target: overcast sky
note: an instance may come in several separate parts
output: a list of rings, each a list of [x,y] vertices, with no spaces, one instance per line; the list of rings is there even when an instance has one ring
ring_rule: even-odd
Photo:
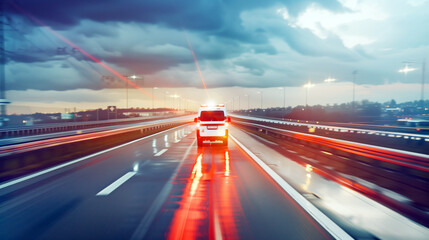
[[[6,72],[7,98],[13,100],[8,113],[47,111],[69,107],[84,109],[113,105],[125,107],[125,83],[108,70],[68,44],[73,43],[121,75],[137,75],[136,84],[151,94],[153,87],[159,87],[154,92],[157,107],[168,103],[171,95],[176,94],[186,98],[195,103],[211,100],[223,102],[241,99],[239,107],[258,106],[262,95],[264,107],[283,106],[283,93],[287,94],[287,106],[304,104],[306,91],[302,86],[309,81],[316,84],[310,91],[309,104],[351,102],[352,72],[356,70],[356,100],[366,99],[383,102],[394,98],[398,101],[419,100],[422,62],[429,57],[429,0],[337,0],[302,1],[238,0],[231,1],[159,0],[148,1],[134,0],[113,1],[79,0],[15,0],[6,5],[6,20],[9,24],[5,29],[7,57]],[[137,91],[130,90],[130,106],[150,107],[152,103],[149,97]],[[406,65],[417,70],[406,74],[397,72]],[[192,53],[192,48],[201,70],[199,75]],[[329,77],[338,80],[328,84],[322,82]],[[205,80],[208,92],[204,92],[201,77]],[[285,92],[278,87],[287,87]]]

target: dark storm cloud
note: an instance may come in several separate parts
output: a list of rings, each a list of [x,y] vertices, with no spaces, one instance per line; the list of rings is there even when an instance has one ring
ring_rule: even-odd
[[[219,0],[207,1],[184,0],[180,1],[172,0],[130,0],[126,1],[108,0],[103,1],[95,0],[64,0],[60,1],[42,0],[35,1],[31,0],[22,0],[14,2],[17,6],[55,29],[66,29],[79,24],[83,20],[87,19],[97,22],[136,22],[150,24],[156,24],[177,29],[186,29],[217,37],[228,38],[243,42],[258,44],[263,44],[267,42],[267,37],[262,28],[257,31],[249,31],[243,28],[240,15],[243,11],[272,6],[276,4],[283,4],[287,6],[291,15],[296,15],[314,1],[301,1],[289,0],[283,1],[267,0],[263,1],[257,0],[246,0],[224,1]],[[318,4],[333,11],[345,9],[335,0],[320,0]],[[94,32],[101,34],[115,34],[108,30],[102,31],[98,28],[84,32],[89,36]],[[15,5],[10,5],[12,9],[20,15],[23,13],[16,9]]]
[[[260,76],[261,76],[265,73],[265,69],[267,69],[267,64],[262,61],[255,59],[242,59],[234,62],[235,65],[238,66],[242,67],[245,71],[253,75]],[[241,71],[239,70],[238,70],[239,72]]]
[[[316,36],[307,29],[294,28],[289,28],[284,30],[283,35],[284,41],[288,43],[291,48],[304,55],[311,56],[329,56],[346,61],[353,61],[358,59],[356,55],[345,47],[340,39],[335,35],[331,34],[325,39],[321,39]]]
[[[226,43],[225,46],[236,45],[235,52],[240,51],[242,42],[255,44],[254,49],[256,53],[276,54],[275,49],[268,44],[269,34],[262,28],[247,30],[242,25],[242,20],[240,15],[243,11],[272,6],[276,4],[285,4],[290,10],[290,14],[296,15],[313,1],[279,1],[269,0],[265,1],[251,0],[219,1],[221,0],[203,1],[185,0],[181,1],[169,0],[149,0],[144,1],[136,0],[123,1],[109,0],[104,1],[90,0],[64,0],[60,1],[42,0],[37,1],[27,0],[21,0],[9,5],[8,9],[22,18],[27,18],[26,13],[30,14],[56,30],[66,30],[81,24],[79,34],[89,38],[99,36],[114,36],[118,34],[114,29],[119,27],[116,22],[155,24],[175,29],[187,29],[200,34],[202,38],[206,36],[212,36]],[[230,54],[215,49],[208,51],[197,49],[200,59],[216,59],[223,58]],[[321,0],[318,4],[332,10],[344,10],[341,4],[334,0]],[[91,20],[97,22],[106,23],[106,27],[95,26],[89,22],[81,23],[85,20]],[[297,48],[297,50],[306,54],[305,47],[291,42],[292,46]],[[230,43],[220,39],[232,39]],[[42,56],[33,60],[43,60]],[[37,26],[34,22],[27,21]]]
[[[107,0],[103,1],[89,0],[64,0],[60,1],[42,0],[18,0],[8,5],[9,14],[13,15],[17,22],[26,22],[25,31],[30,32],[28,25],[33,25],[33,29],[40,29],[39,25],[29,19],[27,13],[69,38],[83,49],[92,54],[102,61],[120,69],[119,71],[146,74],[151,74],[184,64],[191,64],[193,60],[185,40],[184,31],[189,32],[192,45],[199,61],[232,59],[250,51],[256,54],[276,55],[278,51],[270,44],[269,39],[274,34],[263,27],[250,29],[243,26],[242,12],[279,5],[287,7],[291,16],[296,16],[314,1],[238,0],[234,1],[156,0],[131,0],[127,1]],[[19,81],[14,81],[9,85],[10,89],[70,89],[85,88],[96,89],[107,87],[92,80],[87,82],[86,77],[99,79],[110,74],[100,69],[94,69],[89,73],[82,72],[82,65],[86,65],[87,58],[80,54],[71,54],[62,56],[54,51],[58,48],[70,47],[56,39],[35,39],[10,36],[9,43],[16,41],[26,46],[29,41],[35,41],[37,46],[43,41],[52,43],[38,46],[38,51],[27,51],[35,47],[28,46],[22,51],[19,45],[14,54],[9,55],[9,60],[18,63],[34,63],[43,62],[55,64],[58,60],[72,58],[76,60],[70,70],[75,69],[78,73],[73,74],[79,80],[55,82],[48,80],[49,74],[45,73],[33,77],[40,83],[25,83],[29,78]],[[334,36],[322,41],[308,31],[286,28],[277,33],[295,50],[303,55],[320,56],[327,54],[347,60],[354,60],[352,56],[341,48],[337,49],[331,44],[341,44]],[[152,35],[142,35],[146,30],[144,26],[156,26],[159,30],[172,29],[176,31],[168,40],[175,41],[172,45],[186,50],[174,55],[167,51],[152,52],[140,49],[139,50],[129,49],[140,43],[132,42],[120,45],[124,37],[148,39]],[[242,71],[261,77],[266,71],[267,65],[236,61],[237,66],[242,67]],[[317,4],[333,11],[346,11],[336,0],[321,0]],[[119,32],[125,24],[139,26],[143,26],[138,35],[132,32]],[[149,43],[141,42],[148,49],[167,43]],[[315,46],[316,41],[322,44],[320,48]],[[39,35],[46,35],[46,32],[39,30]],[[101,39],[111,39],[104,44]],[[59,71],[60,67],[54,67],[55,71]],[[187,84],[177,82],[178,86]],[[66,79],[72,79],[69,74]],[[177,42],[176,37],[182,40]]]
[[[268,0],[263,1],[257,0],[244,0],[226,1],[216,0],[206,1],[184,0],[179,1],[175,0],[129,0],[125,1],[111,0],[63,0],[59,1],[43,0],[19,0],[14,3],[21,7],[26,11],[38,18],[44,21],[51,26],[60,28],[78,24],[83,19],[87,19],[99,22],[119,21],[120,22],[135,22],[164,24],[176,28],[186,27],[187,29],[200,30],[218,31],[225,34],[240,35],[240,33],[226,31],[230,25],[234,30],[234,27],[240,24],[239,14],[243,11],[258,8],[270,6],[276,3],[285,4],[290,10],[292,15],[296,15],[314,1],[305,0],[301,1],[291,0],[282,1]],[[320,0],[318,4],[333,11],[338,10],[344,10],[341,4],[334,0]]]
[[[193,60],[189,59],[182,60],[180,59],[170,58],[166,56],[156,56],[158,55],[150,56],[141,57],[143,56],[137,56],[127,55],[127,57],[111,57],[103,58],[108,62],[113,63],[118,66],[129,69],[131,73],[132,72],[137,73],[151,74],[159,71],[173,66],[177,66],[179,62],[190,62]]]

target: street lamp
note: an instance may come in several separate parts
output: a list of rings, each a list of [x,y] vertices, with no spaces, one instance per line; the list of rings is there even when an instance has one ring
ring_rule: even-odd
[[[157,87],[153,87],[152,90],[152,109],[154,109],[154,97],[155,99],[154,94],[154,90],[159,89]]]
[[[354,114],[355,108],[355,89],[356,75],[358,74],[357,70],[355,70],[352,72],[353,76],[353,88],[352,92],[353,90],[352,95],[352,110]]]
[[[277,89],[282,90],[283,90],[283,107],[285,110],[286,106],[285,108],[286,104],[286,97],[285,99],[286,91],[286,87],[280,87]]]
[[[170,97],[172,97],[174,99],[180,98],[180,96],[176,94],[172,95]],[[178,107],[177,110],[179,110],[180,105],[178,105]],[[179,103],[179,104],[181,104]]]
[[[250,95],[246,94],[243,96],[247,97],[247,110],[251,109],[250,108],[249,101],[249,96]]]
[[[334,82],[338,80],[334,78],[333,79],[330,75],[328,78],[324,79],[324,82],[329,84]]]
[[[235,109],[235,99],[233,96],[232,101],[232,110],[234,113]]]
[[[232,109],[230,103],[232,102],[230,100],[226,100],[225,103],[227,107],[227,109],[231,109],[228,111],[232,111],[230,110]]]
[[[260,105],[262,111],[263,105],[263,92],[261,91],[256,92],[261,95],[260,101],[261,99]]]
[[[426,67],[425,58],[422,63],[422,73],[421,78],[422,76],[421,83],[421,98],[422,108],[424,104],[424,94],[425,76],[425,65]],[[405,64],[404,68],[398,70],[399,73],[404,73],[406,77],[409,71],[410,72],[418,70],[418,68],[410,67],[407,65],[410,63],[417,63],[415,62],[405,62]]]
[[[126,107],[128,110],[128,81],[126,81]],[[135,75],[130,75],[132,76],[125,76],[128,78],[134,80],[139,78],[139,77]]]
[[[308,83],[303,85],[304,88],[306,88],[306,108],[308,105],[308,89],[315,86],[315,84],[314,84],[309,81],[308,82]]]
[[[166,103],[167,99],[167,96],[169,93],[170,92],[166,91],[164,93],[164,107],[165,109],[167,105],[167,101]]]

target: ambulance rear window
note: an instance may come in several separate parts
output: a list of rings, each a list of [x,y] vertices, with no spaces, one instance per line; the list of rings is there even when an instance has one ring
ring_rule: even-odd
[[[225,118],[224,111],[201,111],[200,121],[221,121],[225,120]]]

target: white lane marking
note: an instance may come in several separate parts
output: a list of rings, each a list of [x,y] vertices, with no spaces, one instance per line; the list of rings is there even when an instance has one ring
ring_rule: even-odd
[[[96,194],[96,196],[104,196],[108,195],[112,192],[117,188],[120,186],[137,173],[137,172],[132,171],[134,172],[129,172],[124,175],[120,178],[105,188]]]
[[[168,150],[169,149],[164,148],[166,149],[163,149],[154,155],[154,156],[158,157],[156,156],[160,156]]]
[[[119,148],[138,142],[169,131],[179,128],[183,127],[185,126],[180,126],[166,130],[147,136],[116,146],[87,156],[79,158],[75,160],[53,167],[26,176],[4,183],[0,185],[0,189],[2,189],[13,185],[33,178],[42,175],[62,168],[68,166],[85,160],[102,154],[108,152],[112,151]]]
[[[300,194],[281,177],[264,162],[241,143],[234,137],[230,134],[229,136],[236,142],[238,146],[244,150],[267,174],[269,174],[272,179],[289,195],[308,213],[327,231],[336,239],[348,239],[352,240],[353,238],[342,229],[335,223],[324,214]]]
[[[183,165],[184,161],[188,156],[194,144],[195,146],[196,138],[192,143],[187,149],[182,159],[180,165],[179,163],[174,172],[166,184],[165,184],[160,193],[150,206],[149,210],[142,220],[139,224],[132,236],[131,239],[144,239],[146,234],[155,218],[157,214],[166,200],[173,187],[172,181],[176,177],[181,166]]]
[[[214,220],[215,240],[221,240],[223,239],[222,235],[221,228],[219,220],[219,218],[216,208],[214,211]]]

